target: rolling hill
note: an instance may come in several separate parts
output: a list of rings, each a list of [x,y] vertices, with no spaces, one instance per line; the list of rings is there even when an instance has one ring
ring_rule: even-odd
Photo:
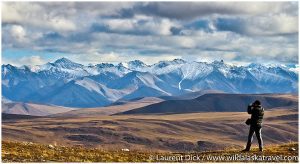
[[[208,112],[239,112],[246,111],[248,104],[253,102],[256,100],[261,100],[263,107],[267,110],[271,108],[291,106],[298,106],[298,97],[290,94],[236,94],[214,93],[208,93],[210,94],[205,94],[199,97],[194,99],[182,100],[169,100],[155,104],[123,112],[117,114],[166,114],[185,113]]]
[[[161,102],[163,101],[162,99],[154,97],[145,97],[147,98],[142,98],[135,100],[121,102],[121,101],[117,103],[106,107],[90,108],[83,108],[62,113],[54,114],[50,116],[52,117],[75,117],[73,118],[80,117],[90,117],[101,116],[110,115],[138,108],[142,107]]]
[[[111,116],[91,114],[86,117],[32,117],[30,118],[18,117],[2,120],[2,140],[7,141],[16,141],[68,146],[83,146],[89,148],[100,148],[105,150],[128,149],[131,151],[137,150],[156,151],[181,152],[218,150],[230,147],[234,147],[242,150],[246,143],[249,128],[244,122],[250,116],[245,112],[203,112],[199,113],[190,113],[162,115],[115,115]],[[295,105],[294,107],[278,108],[266,111],[263,123],[263,137],[265,146],[272,144],[281,144],[293,141],[298,141],[298,109]]]
[[[29,103],[13,102],[5,103],[7,102],[2,102],[2,113],[11,114],[25,115],[38,116],[45,116],[54,114],[67,112],[72,110],[76,110],[76,108],[71,108],[56,106],[45,105]]]

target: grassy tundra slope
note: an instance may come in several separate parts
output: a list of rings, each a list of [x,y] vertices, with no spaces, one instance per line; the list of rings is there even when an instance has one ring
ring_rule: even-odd
[[[45,116],[54,114],[63,113],[73,110],[76,110],[76,108],[72,108],[57,106],[46,105],[30,103],[12,102],[7,102],[9,103],[3,102],[2,103],[2,113],[13,114],[25,115],[40,116]]]
[[[118,113],[123,112],[137,108],[138,108],[161,102],[162,101],[164,101],[162,99],[153,97],[147,97],[128,102],[123,102],[118,104],[114,104],[110,106],[105,107],[91,108],[84,108],[67,112],[51,115],[51,117],[86,117],[108,115],[110,115]]]
[[[221,149],[227,147],[232,147],[243,148],[247,138],[249,127],[243,123],[250,116],[243,112],[204,112],[200,113],[179,114],[165,115],[123,115],[70,118],[63,117],[53,118],[48,117],[20,119],[2,119],[2,140],[6,140],[23,141],[47,144],[55,144],[69,146],[80,145],[87,147],[110,149],[118,149],[127,148],[131,150],[143,150],[183,152],[213,150]],[[262,131],[265,144],[280,144],[292,141],[298,141],[298,107],[288,109],[286,108],[279,108],[271,110],[265,112],[264,126]],[[254,140],[255,145],[257,140]]]
[[[292,162],[298,162],[298,143],[292,143],[281,145],[276,145],[268,146],[263,153],[257,152],[257,148],[253,151],[246,153],[242,153],[238,150],[232,149],[220,151],[206,152],[199,153],[195,152],[190,154],[184,153],[173,153],[167,152],[163,153],[146,151],[106,151],[102,149],[95,149],[80,147],[67,147],[27,143],[9,142],[2,142],[2,161],[5,162],[178,162],[214,162],[218,161],[223,162]],[[247,156],[269,156],[272,158],[267,158],[261,161],[259,158],[239,159],[234,160],[230,158],[237,154]],[[180,156],[181,154],[185,158],[174,160],[162,160],[161,157],[176,156]],[[191,155],[200,157],[191,161]],[[283,156],[283,158],[273,158],[278,156]]]
[[[142,112],[137,114],[124,114],[115,115],[116,113],[128,111],[151,104],[155,105],[160,104],[160,99],[146,98],[137,100],[134,102],[126,102],[116,105],[99,109],[81,109],[60,114],[39,117],[35,116],[15,115],[2,113],[2,121],[3,161],[22,161],[26,162],[33,161],[95,161],[154,161],[148,157],[153,154],[169,155],[176,153],[200,153],[200,155],[218,155],[219,152],[223,155],[231,155],[244,148],[248,133],[249,127],[244,123],[246,119],[250,117],[245,111],[245,104],[234,104],[241,106],[241,111],[229,112],[225,109],[226,105],[235,102],[236,95],[224,95],[216,94],[212,98],[208,96],[204,101],[202,96],[195,99],[204,102],[205,108],[209,106],[220,107],[224,107],[222,110],[196,111],[189,113],[182,110],[175,114],[171,114],[166,111],[174,110],[176,106],[165,106],[165,113],[159,112],[153,108],[146,114]],[[251,101],[254,98],[261,98],[266,107],[263,129],[262,129],[264,144],[267,150],[264,154],[281,155],[294,155],[298,153],[296,145],[286,143],[298,142],[298,96],[278,94],[280,95],[266,95],[259,97],[244,95],[240,95],[238,101],[243,103]],[[253,146],[258,145],[255,136]],[[42,149],[33,154],[32,150]],[[123,153],[122,149],[131,150]],[[226,104],[222,100],[226,98]],[[285,144],[282,146],[273,146]],[[207,101],[211,99],[215,101]]]
[[[254,102],[256,100],[260,100],[265,108],[268,109],[279,107],[294,106],[298,106],[298,96],[290,94],[238,94],[216,93],[210,93],[198,97],[193,99],[183,100],[169,100],[139,108],[131,110],[125,111],[118,114],[170,114],[202,112],[240,112],[245,111],[245,109],[250,102]]]

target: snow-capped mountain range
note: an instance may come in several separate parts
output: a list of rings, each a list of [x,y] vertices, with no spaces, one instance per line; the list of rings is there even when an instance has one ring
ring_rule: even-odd
[[[43,65],[15,67],[9,64],[2,66],[2,97],[11,101],[28,102],[57,105],[71,107],[90,107],[105,106],[121,99],[132,99],[142,97],[178,96],[179,95],[204,90],[217,90],[230,93],[297,93],[298,89],[298,66],[272,65],[267,66],[253,63],[247,66],[237,66],[226,64],[222,61],[215,61],[211,63],[201,62],[188,62],[181,59],[176,59],[172,61],[161,61],[152,65],[148,65],[138,60],[116,64],[104,63],[86,66],[78,63],[73,62],[65,58],[61,58],[52,63],[47,63]]]

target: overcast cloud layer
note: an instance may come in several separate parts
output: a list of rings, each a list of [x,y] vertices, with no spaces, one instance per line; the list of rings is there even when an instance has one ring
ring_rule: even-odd
[[[150,64],[162,60],[171,60],[175,58],[180,58],[188,60],[205,61],[224,60],[225,62],[242,64],[254,62],[265,63],[298,63],[298,2],[214,2],[126,2],[39,2],[3,2],[2,7],[2,57],[3,63],[9,63],[17,65],[30,64],[40,64],[57,59],[63,56],[84,64],[106,62],[120,62],[138,59]]]

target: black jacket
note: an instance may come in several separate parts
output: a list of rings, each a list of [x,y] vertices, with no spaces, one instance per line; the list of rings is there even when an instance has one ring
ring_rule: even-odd
[[[257,126],[261,126],[264,114],[264,108],[260,106],[248,106],[248,110],[247,108],[248,114],[251,114],[251,125]]]

